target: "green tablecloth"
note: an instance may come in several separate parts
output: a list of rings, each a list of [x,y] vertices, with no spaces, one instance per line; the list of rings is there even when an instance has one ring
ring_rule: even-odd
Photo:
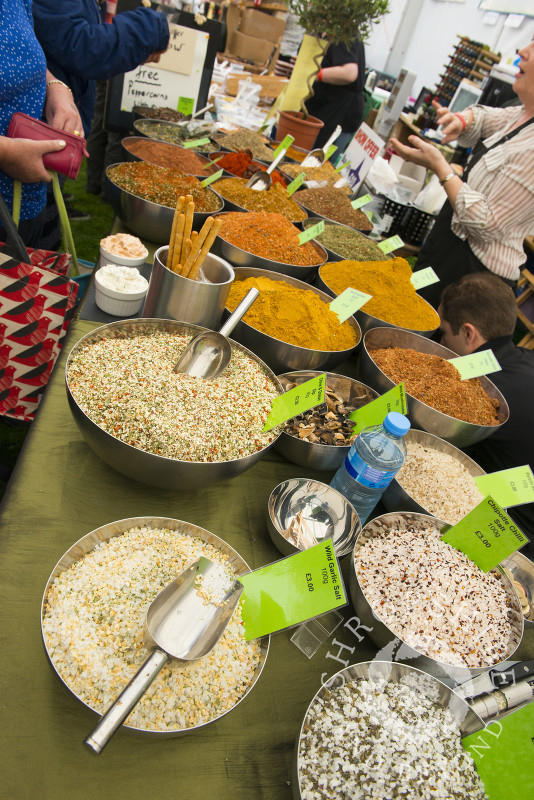
[[[102,755],[95,758],[81,745],[97,718],[65,690],[48,663],[41,639],[40,608],[43,590],[57,560],[82,535],[110,521],[134,516],[159,515],[185,520],[208,529],[231,544],[254,569],[281,557],[266,533],[264,514],[269,493],[282,479],[307,473],[272,453],[245,474],[226,483],[193,492],[168,492],[134,483],[107,467],[85,444],[71,416],[64,387],[64,356],[78,339],[97,325],[80,319],[72,321],[68,338],[32,425],[0,510],[1,595],[2,771],[0,778],[0,797],[12,800],[93,800],[98,797],[134,800],[187,798],[215,800],[290,800],[293,747],[307,706],[322,682],[346,664],[369,659],[374,648],[343,625],[310,660],[290,642],[289,631],[272,636],[270,652],[262,675],[250,695],[236,709],[217,722],[191,734],[163,741],[119,732]],[[309,476],[329,480],[331,474],[308,472]],[[354,613],[349,605],[344,611],[347,619]],[[346,574],[348,556],[341,564]]]

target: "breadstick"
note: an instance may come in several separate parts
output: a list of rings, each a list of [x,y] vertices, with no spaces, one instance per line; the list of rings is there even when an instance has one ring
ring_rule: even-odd
[[[181,274],[181,253],[185,222],[185,215],[181,213],[178,220],[173,256],[172,271]]]
[[[197,280],[200,269],[215,239],[223,225],[223,220],[219,219],[216,219],[203,245],[199,255],[195,261],[193,267],[189,272],[188,277],[193,280]]]
[[[173,220],[168,252],[166,266],[172,270],[173,256],[175,244],[176,228],[177,228],[179,215],[182,213],[185,200],[185,196],[180,196],[177,201]]]
[[[182,250],[180,258],[180,263],[183,264],[185,260],[185,254],[184,249],[185,241],[191,238],[192,227],[193,223],[194,206],[194,202],[192,198],[187,202],[185,210],[185,225],[184,229],[183,236]]]
[[[190,277],[189,274],[193,266],[193,264],[199,253],[215,221],[213,217],[209,216],[204,223],[197,237],[189,255],[183,266],[182,274],[186,277]]]
[[[192,245],[192,241],[190,237],[184,241],[184,261],[181,265],[181,272],[183,273],[184,264],[191,250]]]

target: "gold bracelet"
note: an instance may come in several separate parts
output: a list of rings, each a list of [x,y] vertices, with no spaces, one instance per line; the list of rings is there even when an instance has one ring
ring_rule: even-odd
[[[439,181],[440,185],[442,185],[443,186],[446,182],[455,177],[459,177],[456,172],[452,171],[453,172],[448,173],[444,178]]]
[[[53,84],[58,84],[64,86],[72,95],[72,91],[68,85],[62,81],[57,79],[53,79],[46,82],[46,88]]]

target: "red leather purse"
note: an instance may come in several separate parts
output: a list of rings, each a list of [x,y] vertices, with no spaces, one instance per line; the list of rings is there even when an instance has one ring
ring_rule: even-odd
[[[62,139],[66,142],[66,146],[62,150],[48,153],[43,156],[43,162],[46,168],[62,174],[71,179],[76,179],[81,165],[83,156],[86,152],[86,140],[81,137],[55,128],[22,112],[15,112],[12,117],[6,135],[11,138],[22,138],[41,141]]]

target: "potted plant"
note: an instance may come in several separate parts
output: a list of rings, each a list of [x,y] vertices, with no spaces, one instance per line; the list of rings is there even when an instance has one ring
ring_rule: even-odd
[[[311,117],[307,112],[306,103],[314,95],[313,84],[319,72],[324,53],[330,44],[342,43],[348,45],[356,38],[365,41],[369,34],[371,25],[389,11],[389,0],[288,0],[288,11],[296,16],[298,22],[307,34],[317,39],[317,52],[314,58],[314,68],[307,77],[307,93],[300,103],[300,111],[281,111],[277,134],[280,139],[288,132],[295,136],[295,145],[300,140],[303,147],[311,147],[323,123],[315,117]],[[301,127],[305,132],[305,140],[301,139],[299,133]],[[297,136],[292,128],[296,125]],[[286,129],[288,124],[293,130]],[[306,136],[306,128],[310,129]]]

